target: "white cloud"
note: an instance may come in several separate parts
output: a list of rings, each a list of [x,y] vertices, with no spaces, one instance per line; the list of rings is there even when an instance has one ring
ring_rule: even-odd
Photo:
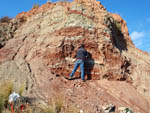
[[[143,32],[137,32],[135,31],[131,33],[131,38],[132,40],[136,40],[144,37],[145,35],[145,33]]]
[[[137,48],[142,48],[143,44],[143,39],[144,39],[146,34],[144,33],[146,32],[139,32],[136,31],[132,32],[130,36],[131,36],[131,40],[132,39],[134,43]]]
[[[139,40],[135,40],[133,41],[136,47],[141,48],[142,44],[143,46],[143,42],[140,38]]]
[[[140,32],[135,31],[130,34],[132,35],[130,35],[132,40],[136,47],[142,50],[149,52],[150,50],[150,44],[149,46],[150,40],[150,31],[146,31]]]

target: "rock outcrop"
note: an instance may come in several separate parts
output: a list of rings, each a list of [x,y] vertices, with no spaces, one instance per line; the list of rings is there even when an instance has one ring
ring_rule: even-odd
[[[0,48],[4,47],[6,43],[8,40],[13,38],[14,36],[15,31],[20,27],[23,22],[25,22],[25,18],[21,18],[17,19],[16,18],[12,19],[9,19],[8,17],[4,17],[0,19],[2,20],[0,23]]]
[[[150,81],[150,56],[142,51],[136,48],[131,40],[126,23],[119,15],[109,13],[102,5],[101,3],[95,0],[76,0],[70,3],[66,2],[50,3],[45,4],[38,8],[34,8],[28,12],[24,12],[17,15],[15,19],[25,19],[13,33],[13,38],[8,41],[5,46],[0,49],[0,80],[9,79],[13,80],[15,83],[16,89],[22,85],[25,85],[25,89],[24,94],[30,97],[34,97],[39,99],[45,101],[52,97],[52,95],[60,93],[66,97],[65,101],[70,104],[73,103],[86,110],[90,113],[98,113],[97,109],[102,105],[111,103],[119,107],[124,106],[132,108],[134,111],[142,113],[148,113],[150,109]],[[88,59],[86,62],[86,75],[87,83],[83,84],[77,79],[73,81],[68,81],[63,77],[69,76],[69,73],[73,70],[74,58],[76,52],[81,43],[84,43],[89,55]],[[79,77],[80,73],[78,70],[75,76]]]

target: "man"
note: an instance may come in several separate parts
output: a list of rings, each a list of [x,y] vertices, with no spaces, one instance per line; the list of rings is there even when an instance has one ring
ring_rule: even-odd
[[[84,48],[84,44],[81,44],[81,45],[77,51],[76,58],[76,60],[73,71],[72,72],[70,75],[69,80],[71,80],[79,66],[80,66],[81,74],[81,78],[83,82],[85,82],[84,73],[84,67],[85,59],[86,59],[88,54],[86,50]]]

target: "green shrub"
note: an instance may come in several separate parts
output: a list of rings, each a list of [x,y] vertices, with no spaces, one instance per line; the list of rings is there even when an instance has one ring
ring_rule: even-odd
[[[35,9],[40,7],[40,5],[38,4],[34,4],[32,8]]]
[[[115,22],[116,28],[120,31],[122,31],[121,26],[121,24],[115,20]]]

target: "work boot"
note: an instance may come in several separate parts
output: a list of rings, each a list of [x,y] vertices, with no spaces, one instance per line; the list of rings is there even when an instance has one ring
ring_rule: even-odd
[[[82,82],[86,82],[86,80],[82,80]]]
[[[68,80],[72,80],[73,79],[70,75],[68,79]]]

